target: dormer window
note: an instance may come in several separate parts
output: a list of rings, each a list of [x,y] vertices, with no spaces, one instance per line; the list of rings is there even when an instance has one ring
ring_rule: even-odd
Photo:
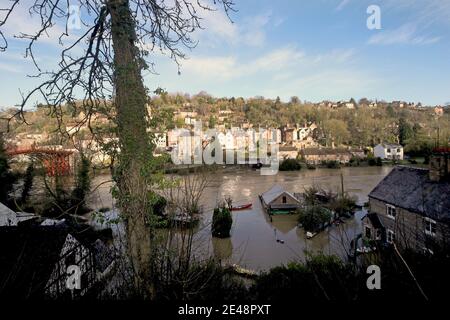
[[[386,213],[388,217],[395,220],[396,216],[396,210],[395,206],[391,205],[388,205],[387,203],[386,208]]]
[[[425,232],[427,235],[434,236],[436,235],[437,224],[435,220],[429,218],[425,218],[424,220],[425,228]]]

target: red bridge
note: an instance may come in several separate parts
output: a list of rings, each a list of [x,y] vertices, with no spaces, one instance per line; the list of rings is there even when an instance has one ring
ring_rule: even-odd
[[[63,149],[57,149],[45,147],[38,147],[32,146],[28,148],[7,149],[6,153],[11,156],[20,155],[29,155],[37,158],[41,160],[46,170],[47,176],[58,176],[67,175],[71,174],[71,159],[71,157],[73,161],[73,155],[77,150]]]

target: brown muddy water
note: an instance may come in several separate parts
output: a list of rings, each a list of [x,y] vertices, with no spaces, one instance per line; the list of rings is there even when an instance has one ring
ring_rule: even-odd
[[[334,191],[340,190],[340,174],[343,173],[345,190],[358,198],[358,203],[362,204],[368,201],[368,193],[391,171],[392,167],[351,167],[339,169],[329,169],[303,170],[296,172],[281,172],[272,176],[261,176],[259,171],[230,167],[215,173],[209,187],[205,190],[201,200],[204,210],[199,225],[196,229],[194,246],[197,255],[207,257],[213,255],[219,259],[225,264],[236,264],[249,269],[259,271],[294,261],[303,261],[306,252],[322,252],[326,254],[335,254],[345,257],[351,241],[355,235],[361,232],[361,218],[365,215],[364,211],[357,212],[353,218],[338,226],[333,226],[320,233],[311,239],[307,239],[304,230],[297,227],[297,215],[274,216],[272,221],[262,208],[258,195],[271,188],[274,184],[278,184],[291,192],[303,192],[305,187],[315,185]],[[249,210],[233,212],[233,224],[230,238],[226,239],[211,238],[210,227],[213,208],[227,196],[233,198],[233,204],[237,205],[251,202],[254,206]],[[110,193],[111,183],[103,183],[96,190],[91,202],[92,208],[111,207],[113,202]],[[96,177],[93,181],[93,186],[110,179],[107,175]],[[277,242],[276,239],[282,239],[285,243]]]

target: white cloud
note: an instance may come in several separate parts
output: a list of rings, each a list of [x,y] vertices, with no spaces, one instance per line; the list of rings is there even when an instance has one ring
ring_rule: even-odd
[[[342,0],[336,8],[337,12],[338,11],[342,10],[345,6],[347,6],[348,3],[349,5],[350,0]]]
[[[17,73],[22,73],[22,71],[20,67],[14,64],[8,64],[0,63],[0,70],[8,72]]]
[[[229,44],[233,45],[262,46],[266,41],[266,33],[265,29],[269,22],[274,20],[274,24],[278,23],[279,26],[282,22],[278,19],[273,18],[271,12],[268,12],[253,16],[243,18],[240,22],[232,22],[229,18],[223,11],[218,10],[216,11],[204,11],[201,15],[203,19],[201,23],[204,30],[200,30],[195,36],[195,38],[204,44],[214,47],[221,44],[224,41]]]
[[[375,35],[368,40],[368,44],[381,45],[403,44],[420,45],[426,45],[436,43],[442,38],[438,36],[428,37],[430,36],[417,35],[417,27],[413,24],[405,24],[400,27],[396,29],[392,30],[386,30],[380,31]]]
[[[217,80],[228,80],[232,78],[237,74],[238,70],[236,70],[237,66],[237,60],[233,57],[192,57],[185,61],[182,66],[182,73],[193,74],[200,77],[205,78],[213,78]]]
[[[181,69],[183,73],[192,73],[199,76],[216,80],[226,80],[243,77],[251,76],[258,73],[269,72],[275,72],[283,70],[288,70],[292,67],[299,64],[304,57],[304,53],[293,47],[287,47],[271,51],[258,57],[250,61],[238,61],[237,57],[229,56],[203,57],[195,56],[190,58],[183,62]]]
[[[230,83],[234,82],[246,84],[253,83],[257,86],[264,86],[264,82],[284,83],[281,87],[290,86],[294,83],[301,85],[306,83],[319,84],[327,81],[330,82],[329,76],[333,73],[333,84],[337,84],[341,78],[341,87],[345,85],[356,85],[353,81],[350,84],[349,79],[354,79],[347,75],[352,72],[352,64],[355,53],[353,49],[341,50],[336,49],[329,52],[313,55],[309,55],[293,46],[289,46],[279,49],[273,50],[247,61],[241,61],[236,56],[193,57],[185,61],[181,67],[182,77],[189,79],[196,79],[204,83],[215,82]],[[341,77],[337,76],[345,69],[345,74]],[[319,79],[316,75],[322,75]],[[362,81],[358,76],[358,81]],[[282,89],[277,86],[277,89]]]
[[[410,13],[410,18],[420,24],[424,24],[429,25],[435,23],[439,23],[450,24],[450,0],[383,0],[380,5],[384,8],[388,10],[398,10],[403,11],[408,10]]]

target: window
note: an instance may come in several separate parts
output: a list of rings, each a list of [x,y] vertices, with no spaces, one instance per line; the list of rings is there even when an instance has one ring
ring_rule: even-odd
[[[434,236],[436,235],[436,231],[437,225],[435,220],[429,218],[425,218],[424,220],[425,226],[425,233],[428,235]]]
[[[391,153],[391,149],[389,147],[387,150],[387,153]]]
[[[398,153],[400,153],[400,149],[398,147],[397,152]]]
[[[282,201],[282,203],[285,203],[283,204],[287,203],[287,199],[286,196],[283,196]]]
[[[372,239],[371,232],[371,228],[369,226],[365,226],[365,237],[369,239]]]
[[[395,235],[394,231],[390,230],[387,230],[386,237],[386,241],[389,243],[393,243],[395,240]]]
[[[381,231],[382,230],[378,229],[376,231],[376,240],[380,240],[382,235]]]
[[[396,217],[396,210],[395,206],[390,205],[386,205],[386,212],[387,216],[391,218],[391,219],[395,219]]]

